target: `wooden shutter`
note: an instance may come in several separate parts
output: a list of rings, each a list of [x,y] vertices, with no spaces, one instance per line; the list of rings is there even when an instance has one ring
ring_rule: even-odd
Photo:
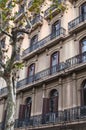
[[[4,130],[5,128],[5,124],[7,111],[6,109],[3,114],[3,116],[2,123],[3,121],[2,129]]]
[[[53,112],[57,112],[58,110],[58,96],[56,96],[53,98],[54,104],[53,110],[54,108]]]
[[[43,106],[42,113],[43,115],[49,113],[49,99],[47,98],[43,98]]]
[[[26,105],[20,105],[19,114],[19,119],[21,120],[25,119],[25,117]]]
[[[81,106],[85,105],[84,104],[84,97],[83,88],[81,88],[80,91],[81,102]]]

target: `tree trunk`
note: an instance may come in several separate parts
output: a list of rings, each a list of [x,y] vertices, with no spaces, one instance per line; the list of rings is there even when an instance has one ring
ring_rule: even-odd
[[[7,108],[6,119],[5,126],[5,130],[14,130],[15,117],[15,113],[16,99],[16,89],[15,85],[12,81],[12,78],[11,77],[7,79],[6,80],[8,91],[7,104]]]

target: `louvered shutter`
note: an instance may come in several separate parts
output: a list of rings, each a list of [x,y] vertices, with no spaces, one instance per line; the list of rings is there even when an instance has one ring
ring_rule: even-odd
[[[54,103],[53,106],[54,104],[53,110],[54,108],[53,112],[57,112],[58,110],[58,96],[55,96],[53,99]]]
[[[84,97],[83,88],[80,89],[80,95],[81,93],[80,97],[81,95],[81,106],[85,105],[84,104]]]
[[[5,124],[6,118],[7,110],[5,110],[3,115],[3,119],[1,120],[3,120],[2,129],[4,130],[5,128]]]
[[[42,114],[44,115],[48,113],[49,113],[49,99],[47,98],[43,98],[43,105]]]
[[[24,120],[25,118],[26,105],[20,105],[19,114],[19,120]]]

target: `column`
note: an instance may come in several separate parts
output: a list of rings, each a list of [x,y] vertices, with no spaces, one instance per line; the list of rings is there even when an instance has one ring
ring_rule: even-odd
[[[77,82],[76,77],[76,73],[73,73],[72,76],[72,87],[71,85],[72,89],[72,98],[71,96],[72,100],[73,106],[74,107],[78,105],[77,102],[77,97],[78,99],[77,92],[77,84],[76,80]]]

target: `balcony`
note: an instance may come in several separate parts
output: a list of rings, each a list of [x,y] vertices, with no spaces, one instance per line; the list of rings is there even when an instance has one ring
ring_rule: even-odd
[[[30,30],[30,27],[29,25],[26,25],[26,29],[29,29],[29,31],[33,31],[34,30],[39,26],[41,26],[43,23],[43,17],[40,15],[38,15],[34,18],[33,19],[31,22],[32,26],[32,29]]]
[[[20,8],[20,9],[16,15],[15,16],[15,20],[13,21],[17,22],[19,19],[20,18],[24,16],[24,7]]]
[[[66,30],[64,28],[60,27],[61,28],[54,33],[52,33],[46,37],[39,41],[37,43],[23,51],[22,57],[23,59],[27,59],[28,57],[32,55],[32,56],[36,54],[34,53],[38,53],[36,52],[40,53],[40,52],[45,50],[45,47],[48,47],[53,45],[57,43],[57,41],[58,41],[65,38],[65,36]]]
[[[17,89],[21,88],[19,89],[25,89],[25,86],[31,85],[32,83],[32,86],[35,82],[35,84],[43,81],[48,80],[53,77],[55,78],[57,76],[62,74],[60,73],[64,70],[68,71],[68,72],[72,71],[76,69],[77,70],[85,67],[86,65],[86,52],[83,53],[78,55],[77,55],[65,61],[66,62],[59,63],[59,65],[56,65],[51,68],[48,68],[42,71],[37,73],[34,75],[29,77],[22,80],[17,83]]]
[[[52,6],[45,10],[44,15],[45,19],[50,19],[58,14],[62,13],[61,12],[61,10],[59,10],[57,6],[53,6],[52,4]],[[60,0],[59,3],[59,4],[64,2],[64,0]],[[65,6],[63,6],[63,7],[65,11]]]
[[[65,111],[61,111],[50,113],[48,113],[44,115],[40,115],[34,116],[30,118],[21,120],[15,120],[15,128],[24,127],[26,126],[30,128],[31,126],[31,128],[34,127],[49,126],[49,124],[53,125],[57,126],[55,125],[61,126],[65,123],[67,125],[69,123],[73,125],[72,123],[75,123],[79,125],[79,122],[83,120],[84,122],[82,123],[86,122],[86,106],[82,107],[81,106],[73,108],[72,108],[64,110]]]
[[[84,14],[83,14],[73,20],[68,23],[68,27],[69,33],[72,33],[77,32],[85,28],[86,26],[86,13]]]
[[[71,72],[75,70],[78,71],[85,68],[86,66],[86,52],[83,53],[78,55],[77,55],[69,59],[68,58],[65,62],[59,63],[57,66],[57,64],[51,68],[48,68],[35,74],[32,76],[31,76],[19,81],[18,83],[17,81],[17,91],[22,91],[20,90],[25,89],[29,86],[31,86],[35,84],[35,85],[40,83],[44,81],[50,81],[50,79],[57,78],[59,76],[64,74],[64,76],[66,72],[69,73],[67,72]],[[2,95],[7,94],[7,88],[2,88],[0,91],[0,96],[4,96]],[[63,73],[64,71],[65,69],[65,73]]]
[[[43,115],[43,114],[30,117],[28,117],[22,120],[16,119],[15,122],[15,128],[21,128],[19,127],[24,128],[29,127],[29,129],[32,128],[30,129],[35,129],[37,127],[38,129],[46,127],[44,128],[46,128],[53,126],[54,128],[54,125],[60,127],[62,127],[64,125],[69,126],[67,125],[71,124],[70,127],[71,129],[72,124],[74,127],[77,123],[78,126],[84,124],[82,123],[86,123],[86,106],[80,107],[82,106],[77,106],[79,107],[75,107],[64,110],[63,111],[51,112]],[[0,123],[0,128],[1,126],[0,130],[3,126],[3,123]],[[81,122],[82,121],[84,122]]]

